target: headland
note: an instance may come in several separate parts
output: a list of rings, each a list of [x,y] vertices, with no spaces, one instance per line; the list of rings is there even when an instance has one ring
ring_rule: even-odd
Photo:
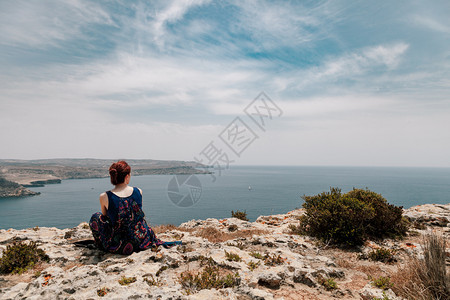
[[[44,159],[42,160],[0,160],[0,193],[0,197],[18,197],[39,194],[28,189],[28,187],[37,187],[49,184],[56,184],[61,182],[61,180],[72,179],[103,178],[108,176],[108,167],[116,160],[100,159]],[[147,175],[188,174],[202,174],[209,173],[208,168],[204,165],[191,161],[173,161],[165,160],[135,159],[133,160],[127,160],[132,169],[132,176]]]

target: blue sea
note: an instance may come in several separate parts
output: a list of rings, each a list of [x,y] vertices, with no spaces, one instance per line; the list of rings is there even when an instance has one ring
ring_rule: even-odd
[[[168,185],[174,175],[149,175],[132,177],[130,185],[140,187],[143,191],[143,208],[148,222],[153,225],[162,224],[178,224],[193,219],[220,218],[230,217],[232,210],[246,211],[251,222],[261,215],[285,213],[296,208],[300,208],[303,202],[301,195],[311,195],[326,191],[331,187],[340,187],[344,193],[354,188],[367,188],[383,195],[390,203],[407,208],[420,204],[431,203],[450,204],[450,168],[408,168],[386,167],[361,167],[241,166],[231,166],[229,170],[223,170],[221,175],[217,174],[214,183],[211,175],[194,175],[199,179],[200,185],[196,190],[197,200],[192,206],[182,207],[175,205],[168,196]],[[37,196],[14,198],[0,198],[0,229],[13,228],[17,229],[30,228],[35,226],[65,228],[73,227],[84,221],[89,221],[91,215],[100,209],[98,198],[100,193],[112,188],[108,178],[100,179],[85,179],[63,180],[61,184],[53,184],[31,189],[42,193]],[[187,188],[180,185],[179,195],[190,193]]]

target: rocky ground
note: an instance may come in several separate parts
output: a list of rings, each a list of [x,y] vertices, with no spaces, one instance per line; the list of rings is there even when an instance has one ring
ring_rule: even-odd
[[[36,241],[40,248],[44,249],[50,257],[50,262],[39,265],[22,275],[0,275],[0,299],[98,299],[102,297],[109,299],[137,299],[142,298],[175,299],[370,299],[378,298],[399,299],[391,289],[383,290],[373,287],[370,277],[390,276],[407,263],[409,255],[421,255],[421,235],[432,230],[448,240],[450,233],[450,204],[416,206],[405,211],[405,215],[416,221],[417,227],[406,239],[399,241],[368,242],[359,250],[342,250],[330,248],[308,237],[290,234],[289,224],[298,224],[297,218],[303,211],[297,210],[281,215],[261,216],[254,222],[247,222],[235,218],[223,219],[192,220],[179,226],[161,226],[155,228],[162,240],[182,240],[185,245],[167,249],[149,250],[125,256],[104,253],[96,249],[75,246],[73,242],[92,238],[86,222],[72,229],[40,228],[21,230],[0,230],[0,253],[12,242],[18,240]],[[189,280],[203,270],[209,270],[209,275],[228,276],[228,283],[236,286],[225,288],[196,290]],[[379,247],[395,249],[397,262],[389,264],[359,258],[365,254]],[[202,281],[207,281],[207,271]],[[447,270],[450,264],[447,254]],[[334,282],[337,286],[330,286],[330,282]]]

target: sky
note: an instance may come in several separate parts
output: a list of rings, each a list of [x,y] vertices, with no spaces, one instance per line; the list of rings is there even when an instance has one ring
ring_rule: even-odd
[[[0,1],[0,159],[79,158],[142,158],[172,160],[197,160],[208,163],[252,165],[385,166],[450,167],[450,1],[438,1],[232,1],[185,0],[139,1],[112,0],[106,1],[23,1]],[[245,113],[258,107],[260,115]]]

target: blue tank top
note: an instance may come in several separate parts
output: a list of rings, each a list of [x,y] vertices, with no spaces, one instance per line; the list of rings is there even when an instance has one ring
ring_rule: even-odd
[[[110,191],[107,191],[106,193],[108,197],[108,205],[107,214],[111,221],[113,226],[114,226],[117,220],[119,211],[119,207],[125,203],[133,202],[129,200],[134,200],[138,205],[141,210],[142,208],[142,196],[138,188],[134,187],[133,186],[133,191],[131,195],[127,197],[120,197]],[[129,201],[124,201],[127,200]]]

